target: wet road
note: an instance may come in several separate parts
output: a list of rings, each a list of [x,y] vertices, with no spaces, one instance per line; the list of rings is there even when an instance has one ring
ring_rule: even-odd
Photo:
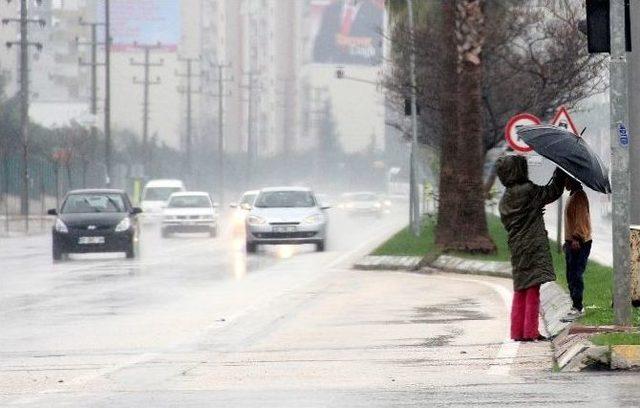
[[[333,211],[328,252],[316,254],[311,247],[268,247],[255,255],[245,256],[242,239],[177,237],[163,241],[154,227],[143,230],[140,259],[127,260],[120,256],[79,256],[66,263],[52,264],[50,257],[50,239],[46,236],[1,240],[1,267],[0,306],[0,405],[57,407],[78,406],[112,407],[117,406],[213,406],[280,407],[335,406],[362,407],[458,405],[595,406],[635,406],[640,399],[638,374],[553,374],[550,369],[550,351],[547,343],[519,345],[506,341],[510,281],[452,275],[351,271],[349,264],[403,224],[405,210],[379,219],[352,219]]]

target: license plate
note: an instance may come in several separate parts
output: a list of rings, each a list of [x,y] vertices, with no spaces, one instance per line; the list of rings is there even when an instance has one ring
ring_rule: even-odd
[[[94,236],[90,237],[80,237],[78,241],[78,243],[83,245],[92,244],[104,244],[105,242],[105,237],[99,236]]]
[[[274,226],[273,228],[273,232],[294,232],[298,229],[294,226]]]

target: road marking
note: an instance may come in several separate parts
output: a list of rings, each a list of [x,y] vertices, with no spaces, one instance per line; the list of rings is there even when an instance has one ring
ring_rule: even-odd
[[[520,343],[512,340],[507,336],[503,341],[494,359],[490,362],[490,366],[486,373],[491,375],[502,376],[508,376],[519,349]],[[510,311],[511,302],[513,296],[512,292],[503,286],[495,283],[477,279],[469,278],[467,279],[458,277],[442,276],[447,279],[468,282],[477,283],[487,287],[493,290],[499,295],[503,302],[507,311]]]

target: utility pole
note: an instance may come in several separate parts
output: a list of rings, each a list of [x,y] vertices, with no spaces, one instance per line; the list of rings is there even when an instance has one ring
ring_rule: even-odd
[[[640,47],[640,15],[640,2],[632,1],[630,4],[630,21],[631,25],[630,30],[632,47],[635,45],[631,52],[627,54],[629,66],[628,70],[629,74],[629,116],[630,134],[635,136],[640,134]],[[632,225],[640,225],[640,142],[632,142],[630,145],[630,174],[631,178],[630,221]]]
[[[323,106],[325,101],[322,95],[326,89],[314,87],[311,90],[312,93],[311,98],[312,110],[308,111],[311,117],[313,127],[315,127],[316,132],[317,146],[319,150],[319,154],[317,156],[315,166],[315,177],[317,178],[322,172],[322,166],[326,161],[326,156],[325,147],[323,141],[323,136],[321,133],[321,120],[326,111]]]
[[[412,131],[412,137],[410,171],[410,216],[411,230],[415,236],[420,236],[420,224],[419,193],[417,183],[417,116],[416,85],[415,62],[415,40],[413,10],[413,0],[407,0],[408,13],[409,23],[408,21],[411,39],[410,66],[411,94],[411,109]]]
[[[41,19],[29,19],[27,0],[20,0],[20,18],[8,18],[2,19],[3,26],[9,23],[18,23],[20,27],[20,37],[19,41],[10,41],[5,44],[10,48],[14,45],[19,45],[20,49],[20,107],[22,158],[21,214],[25,216],[25,232],[28,233],[29,229],[29,178],[28,169],[29,147],[29,47],[34,46],[38,50],[42,50],[42,44],[37,42],[29,42],[28,35],[28,28],[29,24],[36,23],[44,27],[45,21]]]
[[[629,159],[629,135],[626,127],[629,123],[628,86],[628,75],[625,44],[625,0],[610,0],[610,40],[611,48],[610,71],[610,123],[611,145],[612,215],[612,229],[614,280],[613,301],[614,305],[614,319],[616,324],[628,326],[632,323],[631,319],[630,234],[629,228],[630,224],[629,202],[630,196]]]
[[[178,91],[183,94],[186,94],[187,103],[186,104],[186,125],[185,148],[185,155],[184,172],[188,180],[192,178],[192,174],[192,98],[193,94],[201,93],[199,89],[195,90],[193,89],[192,80],[194,77],[198,77],[201,75],[193,73],[193,62],[199,62],[199,58],[179,58],[179,61],[185,62],[186,66],[186,73],[180,73],[176,72],[176,76],[186,78],[186,87],[179,87]]]
[[[253,175],[253,166],[256,155],[256,139],[253,133],[254,123],[255,125],[253,118],[254,90],[258,90],[259,86],[256,82],[256,78],[259,74],[253,71],[243,73],[247,78],[248,82],[246,86],[240,86],[243,88],[248,90],[248,96],[246,100],[248,105],[247,114],[247,153],[246,160],[247,162],[245,167],[246,171],[246,182],[248,186],[251,184]]]
[[[111,48],[110,25],[110,0],[105,0],[105,37],[104,41],[105,45],[105,91],[104,114],[105,153],[105,161],[106,183],[107,187],[111,187],[112,165],[111,151],[112,147],[111,134],[111,95],[110,60]]]
[[[214,97],[218,99],[218,124],[217,147],[217,158],[216,181],[218,193],[218,199],[221,206],[224,205],[225,178],[224,174],[225,170],[225,154],[224,125],[224,98],[231,95],[230,93],[225,91],[224,83],[233,81],[233,78],[225,78],[224,74],[224,70],[231,67],[230,63],[225,64],[219,63],[211,66],[217,70],[217,93],[208,94],[208,96]]]
[[[91,47],[91,59],[89,63],[84,63],[81,57],[79,60],[79,65],[84,66],[91,66],[91,93],[90,112],[94,119],[97,118],[97,67],[106,65],[102,63],[97,62],[97,47],[105,44],[101,42],[98,42],[97,35],[97,26],[104,26],[104,23],[90,22],[84,22],[81,17],[79,22],[81,26],[91,26],[91,42],[82,42],[76,39],[78,45],[87,45]],[[97,140],[97,124],[94,122],[91,126],[91,136],[93,140]]]
[[[150,68],[163,66],[165,60],[161,59],[157,62],[151,62],[150,57],[151,51],[161,48],[161,44],[154,45],[141,45],[135,44],[136,47],[143,50],[144,54],[144,58],[143,62],[137,62],[132,58],[130,61],[130,65],[135,66],[142,66],[144,72],[142,80],[138,80],[135,76],[133,79],[133,84],[138,84],[143,86],[143,109],[142,150],[142,163],[147,173],[150,163],[150,158],[148,141],[149,105],[149,91],[151,86],[161,84],[161,80],[158,76],[155,80],[150,79]]]
[[[292,139],[292,129],[295,125],[295,123],[291,118],[294,116],[292,106],[296,98],[292,95],[296,85],[296,78],[280,78],[279,80],[283,85],[283,92],[277,94],[284,101],[278,106],[282,108],[283,146],[282,152],[283,156],[282,165],[282,176],[285,183],[290,181],[290,156],[294,141]]]

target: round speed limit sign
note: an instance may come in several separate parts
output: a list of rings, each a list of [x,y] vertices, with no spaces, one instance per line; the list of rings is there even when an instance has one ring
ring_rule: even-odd
[[[514,116],[509,120],[505,129],[505,138],[510,147],[517,152],[527,153],[533,149],[518,137],[517,132],[518,128],[523,126],[536,125],[540,124],[542,122],[534,115],[526,113],[521,113]]]

